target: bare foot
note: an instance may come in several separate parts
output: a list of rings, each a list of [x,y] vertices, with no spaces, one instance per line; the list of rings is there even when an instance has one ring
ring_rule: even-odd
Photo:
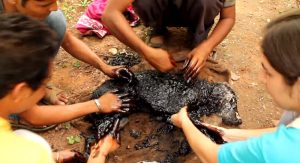
[[[43,103],[50,105],[66,105],[68,101],[68,99],[63,90],[60,89],[55,87],[56,86],[51,85],[47,85],[46,90],[46,94],[44,98],[42,100]]]

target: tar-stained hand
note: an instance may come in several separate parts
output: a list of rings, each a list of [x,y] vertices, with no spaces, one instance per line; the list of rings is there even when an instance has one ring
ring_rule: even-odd
[[[117,66],[106,65],[100,69],[104,72],[103,73],[112,78],[113,78],[117,77],[117,73],[119,69],[123,68],[125,66]]]
[[[201,70],[204,66],[209,56],[210,52],[207,52],[201,48],[195,48],[188,54],[188,58],[185,61],[183,66],[184,76],[185,79],[188,83],[194,79],[198,76]]]
[[[123,68],[119,68],[116,72],[116,77],[119,79],[123,80],[128,83],[131,83],[133,79],[134,74],[129,69],[125,67],[121,67]]]
[[[116,90],[111,91],[111,93],[114,93],[118,98],[121,103],[121,104],[118,109],[117,111],[123,113],[128,113],[131,109],[135,109],[136,107],[136,106],[133,101],[134,100],[132,96],[128,93],[121,93],[121,91],[120,91],[116,89]]]
[[[175,67],[176,67],[176,63],[175,61],[168,52],[162,49],[149,48],[149,49],[145,55],[145,59],[156,69],[162,72],[167,72],[171,70]]]

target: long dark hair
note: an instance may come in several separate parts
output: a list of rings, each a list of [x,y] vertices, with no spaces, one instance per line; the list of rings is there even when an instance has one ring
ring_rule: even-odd
[[[265,35],[261,45],[264,54],[274,69],[283,75],[289,85],[293,85],[297,79],[298,76],[300,76],[300,10],[295,10],[288,12],[279,17],[268,24],[265,30]]]

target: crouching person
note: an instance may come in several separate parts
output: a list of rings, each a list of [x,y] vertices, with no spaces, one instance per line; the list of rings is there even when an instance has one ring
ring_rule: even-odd
[[[56,52],[56,47],[58,43],[58,37],[43,23],[20,14],[13,14],[0,14],[0,101],[0,163],[46,163],[54,162],[50,146],[43,138],[38,135],[26,130],[18,131],[14,133],[11,129],[8,119],[10,114],[20,114],[35,106],[38,101],[45,95],[46,84],[51,76],[51,70],[52,62]],[[89,162],[104,162],[106,155],[119,146],[110,134],[99,142],[100,148],[98,155],[89,159]],[[63,160],[57,160],[59,163]]]

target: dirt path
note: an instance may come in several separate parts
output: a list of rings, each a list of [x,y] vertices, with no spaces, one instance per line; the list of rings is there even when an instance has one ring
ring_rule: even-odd
[[[278,119],[282,111],[274,105],[269,95],[267,95],[263,86],[259,80],[260,64],[260,58],[259,43],[261,39],[261,33],[262,29],[273,17],[286,10],[297,6],[294,0],[237,0],[237,19],[235,27],[228,37],[217,48],[218,60],[226,65],[231,71],[239,76],[239,80],[232,82],[232,86],[238,95],[238,108],[244,123],[239,127],[244,128],[260,128],[272,126],[272,119]],[[61,50],[55,62],[55,71],[53,77],[53,83],[67,92],[71,98],[71,103],[86,101],[89,97],[90,93],[105,80],[108,79],[101,72],[74,59]],[[159,153],[152,151],[153,149],[142,151],[136,151],[132,146],[137,142],[128,133],[129,129],[135,129],[143,133],[141,135],[146,135],[154,128],[158,125],[157,122],[152,122],[146,115],[136,115],[130,118],[130,122],[123,132],[122,147],[110,157],[110,162],[135,162],[147,159],[152,160],[156,157],[160,158]],[[79,150],[83,150],[83,139],[80,143],[73,145],[68,145],[66,137],[70,136],[79,135],[81,130],[85,129],[85,125],[79,120],[72,121],[70,126],[64,123],[54,130],[41,134],[46,137],[55,149],[59,150],[65,148],[74,148]],[[83,38],[83,40],[100,56],[107,53],[108,49],[115,47],[121,49],[125,47],[112,36],[108,36],[101,40],[95,37]],[[74,29],[74,25],[85,7],[78,7],[76,13],[70,12],[65,13],[73,16],[69,21],[69,28],[78,36],[78,32]],[[192,154],[180,161],[185,162],[196,162],[198,161],[195,155]],[[73,4],[80,6],[80,0],[66,0],[66,4]],[[139,35],[143,35],[143,27],[139,27],[134,29]],[[146,130],[144,126],[148,126]]]

